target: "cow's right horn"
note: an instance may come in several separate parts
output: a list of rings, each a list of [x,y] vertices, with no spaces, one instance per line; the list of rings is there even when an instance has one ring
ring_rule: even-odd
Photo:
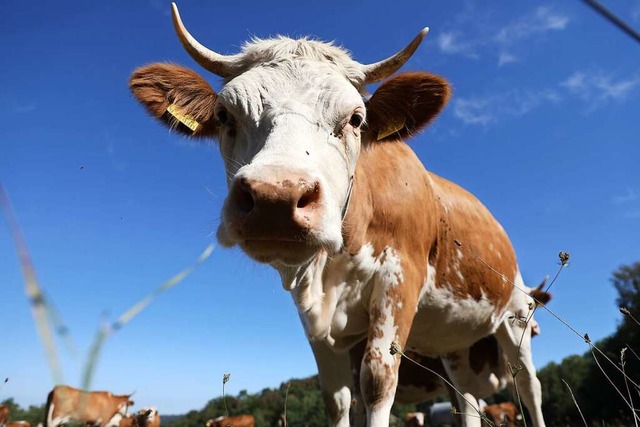
[[[400,51],[390,57],[378,62],[372,64],[362,65],[362,70],[365,75],[365,84],[375,83],[388,77],[394,73],[407,62],[416,50],[430,29],[426,26],[407,46]]]
[[[219,54],[207,48],[197,41],[187,30],[183,24],[176,4],[172,2],[172,14],[174,26],[180,41],[191,57],[203,67],[209,71],[221,77],[225,78],[234,77],[237,73],[237,55],[229,55],[227,56]]]

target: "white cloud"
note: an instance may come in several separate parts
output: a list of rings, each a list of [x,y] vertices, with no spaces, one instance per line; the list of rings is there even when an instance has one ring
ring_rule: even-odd
[[[550,31],[556,31],[565,29],[569,21],[568,17],[559,13],[551,11],[548,7],[539,7],[533,14],[525,16],[512,22],[500,30],[495,36],[495,40],[501,43],[508,44],[512,44],[516,42],[533,36],[539,34]]]
[[[460,98],[454,101],[454,115],[466,124],[486,126],[506,117],[517,117],[522,116],[539,107],[546,103],[557,103],[562,99],[556,90],[547,89],[536,91],[528,91],[515,89],[503,93],[499,95],[493,95],[481,98],[477,97],[464,98]]]
[[[472,21],[465,23],[465,31],[450,31],[441,33],[438,38],[438,46],[443,53],[463,55],[472,58],[479,58],[484,49],[490,56],[499,51],[498,63],[499,67],[519,60],[507,49],[518,43],[547,32],[564,30],[569,22],[569,18],[565,15],[545,7],[539,7],[534,11],[507,24],[497,31],[487,31],[487,23],[479,23]],[[496,24],[491,26],[496,29]]]
[[[632,202],[638,200],[638,195],[635,190],[628,186],[625,193],[621,195],[617,195],[613,197],[613,202],[617,204],[622,204]]]
[[[498,67],[502,67],[504,65],[512,63],[518,62],[518,58],[514,55],[508,52],[504,51],[502,52],[501,52],[499,57],[498,60]]]
[[[610,100],[622,100],[628,96],[634,89],[640,85],[640,75],[635,75],[628,78],[615,80],[611,75],[607,75],[599,72],[589,73],[581,71],[577,71],[559,84],[572,94],[586,101],[595,101],[602,102]]]
[[[13,112],[18,114],[23,113],[28,113],[33,111],[37,109],[38,104],[36,102],[33,102],[29,103],[17,105],[13,108]]]
[[[444,32],[439,35],[437,40],[440,50],[445,53],[452,54],[461,54],[473,58],[477,58],[480,56],[475,51],[473,43],[460,41],[460,37],[459,33],[453,32]]]
[[[640,3],[637,3],[633,9],[632,8],[631,14],[633,21],[638,22],[640,22]]]
[[[454,115],[466,124],[487,125],[495,120],[491,107],[493,103],[493,99],[461,98],[454,101]]]

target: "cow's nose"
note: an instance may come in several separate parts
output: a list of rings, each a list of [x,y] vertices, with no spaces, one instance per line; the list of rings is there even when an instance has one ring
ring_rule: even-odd
[[[260,222],[267,221],[273,226],[285,227],[282,231],[289,227],[307,229],[312,226],[313,218],[321,197],[321,186],[318,180],[308,176],[297,175],[273,181],[266,181],[245,177],[238,177],[234,182],[228,198],[228,207],[240,218]]]

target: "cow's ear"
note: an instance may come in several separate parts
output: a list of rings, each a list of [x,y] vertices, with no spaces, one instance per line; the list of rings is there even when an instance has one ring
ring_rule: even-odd
[[[216,94],[209,84],[199,75],[191,69],[173,64],[167,63],[156,63],[136,69],[130,77],[129,86],[136,99],[145,106],[148,113],[156,118],[169,127],[191,137],[217,137],[218,129],[214,114]]]
[[[420,131],[436,117],[449,100],[451,89],[449,83],[443,78],[432,74],[420,72],[412,72],[400,74],[382,83],[376,91],[366,103],[367,115],[366,136],[369,141],[383,141],[404,139]]]

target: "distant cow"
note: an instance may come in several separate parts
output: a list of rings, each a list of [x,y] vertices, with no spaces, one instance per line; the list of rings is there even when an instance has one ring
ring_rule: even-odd
[[[8,406],[6,405],[0,405],[0,425],[6,423],[6,422],[8,419],[10,412],[10,410]]]
[[[160,427],[160,417],[156,407],[147,407],[140,410],[135,414],[128,414],[128,415],[119,417],[119,421],[117,424],[113,423],[114,426],[119,427]],[[113,422],[109,422],[107,427],[111,426]],[[119,414],[118,414],[113,418],[117,418]]]
[[[254,427],[255,423],[254,416],[252,415],[241,415],[237,416],[232,416],[228,417],[222,416],[207,421],[206,427]]]
[[[481,409],[482,411],[493,424],[495,427],[516,427],[516,420],[521,420],[521,417],[515,404],[511,402],[504,402],[499,404],[487,405]],[[488,426],[489,424],[483,421],[483,426]]]
[[[405,427],[424,427],[425,425],[425,414],[422,412],[411,412],[406,414],[405,419]]]
[[[4,427],[32,427],[32,424],[26,421],[10,421],[12,422],[7,422],[7,423],[2,426]],[[0,425],[2,424],[4,423],[0,423]]]
[[[55,387],[49,394],[46,405],[46,414],[45,427],[56,427],[73,420],[83,423],[104,427],[111,425],[111,421],[116,414],[122,417],[126,416],[128,407],[135,404],[130,399],[130,395],[117,395],[104,391],[96,391],[90,392],[63,385]]]

